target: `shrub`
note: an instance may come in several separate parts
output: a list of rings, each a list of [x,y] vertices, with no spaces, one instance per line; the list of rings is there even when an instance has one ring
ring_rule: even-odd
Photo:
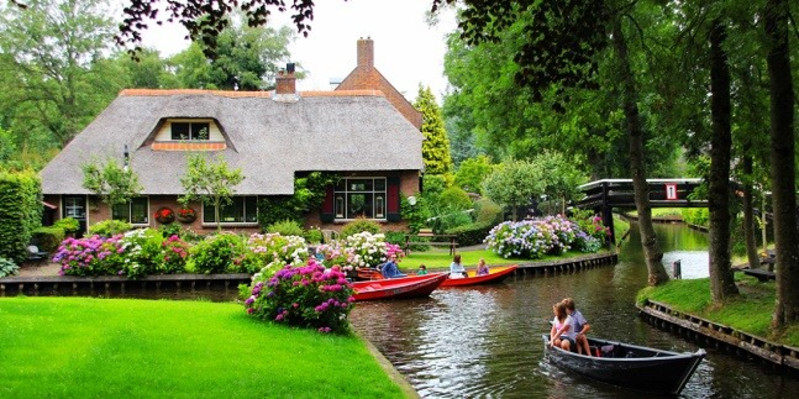
[[[39,227],[33,231],[32,241],[41,251],[52,252],[56,250],[65,237],[65,230],[60,227],[50,226],[52,227]]]
[[[16,173],[0,172],[0,256],[11,260],[18,264],[25,261],[27,257],[26,248],[30,241],[33,231],[40,226],[42,211],[41,198],[41,184],[38,176],[31,172],[24,172]]]
[[[270,233],[277,233],[283,236],[303,236],[304,234],[303,229],[297,221],[285,219],[271,224],[267,227],[266,231]]]
[[[600,243],[604,243],[610,233],[610,229],[604,226],[601,217],[589,210],[572,210],[572,219],[577,223],[581,230],[590,236],[598,240]]]
[[[259,271],[270,276],[275,270],[276,265],[278,269],[288,264],[297,265],[302,265],[309,257],[307,245],[303,237],[297,236],[284,236],[278,233],[268,233],[264,235],[256,233],[249,237],[246,247],[247,251],[233,262],[241,269],[250,273],[254,273]]]
[[[603,241],[592,236],[583,231],[578,231],[575,236],[575,241],[574,246],[582,252],[589,253],[597,252],[603,245],[604,241]]]
[[[162,256],[161,263],[163,272],[168,274],[184,272],[189,249],[189,245],[178,236],[176,235],[172,235],[161,243],[162,249]]]
[[[475,211],[475,222],[478,224],[489,224],[493,226],[502,222],[503,220],[503,211],[502,207],[491,200],[487,198],[483,198],[474,203],[473,208]]]
[[[180,224],[176,223],[171,223],[167,224],[162,224],[158,226],[158,229],[161,233],[163,237],[170,237],[174,235],[180,236],[183,230]]]
[[[14,261],[0,256],[0,278],[2,278],[10,275],[14,275],[18,273],[19,267]]]
[[[320,229],[316,228],[312,228],[304,232],[303,236],[308,243],[315,244],[321,244],[324,240],[324,235]]]
[[[359,218],[355,220],[346,224],[341,230],[340,235],[342,239],[346,239],[346,238],[355,234],[360,233],[365,231],[372,234],[376,234],[380,233],[380,226],[377,222],[367,219]]]
[[[344,271],[349,271],[353,270],[351,265],[354,254],[350,251],[348,251],[344,243],[338,239],[333,242],[321,245],[317,247],[316,251],[319,258],[317,261],[321,261],[326,267],[340,266]]]
[[[559,254],[570,249],[575,240],[575,236],[579,229],[576,224],[560,216],[549,216],[544,218],[527,220],[516,222],[504,222],[494,227],[489,233],[485,240],[489,248],[505,258],[512,257],[539,258],[546,254]]]
[[[352,235],[346,238],[346,248],[353,256],[348,259],[351,266],[362,267],[374,267],[387,260],[388,248],[385,242],[383,234],[372,234],[368,231],[365,231]]]
[[[385,242],[397,245],[403,245],[406,241],[406,233],[399,231],[388,231],[384,233],[385,238]]]
[[[232,233],[224,232],[216,235],[208,236],[189,250],[189,259],[194,267],[195,272],[208,274],[213,273],[238,272],[238,268],[233,261],[244,254],[246,249],[243,241],[241,237]]]
[[[472,208],[472,201],[468,194],[461,188],[453,186],[446,189],[442,192],[439,198],[441,205],[452,210],[464,210]]]
[[[448,230],[444,233],[451,235],[455,235],[455,239],[459,246],[467,246],[481,244],[490,231],[493,227],[493,224],[488,224],[475,222],[467,225],[459,226]]]
[[[107,238],[94,235],[78,239],[70,237],[62,242],[52,260],[62,265],[58,275],[89,276],[116,274],[125,274],[124,265],[126,259],[122,234]]]
[[[461,226],[468,225],[473,222],[472,218],[468,212],[458,210],[443,214],[437,217],[432,224],[435,232],[440,234],[445,232],[447,230]]]
[[[126,222],[115,220],[109,220],[111,219],[99,222],[93,225],[89,229],[89,234],[94,235],[98,235],[104,237],[111,237],[117,235],[122,234],[132,229],[132,225]]]
[[[699,226],[709,226],[709,212],[707,208],[688,208],[682,210],[682,214],[684,222],[688,224]]]
[[[123,255],[125,259],[124,262],[123,273],[130,278],[134,278],[146,275],[159,273],[163,271],[163,246],[164,238],[158,230],[152,229],[138,229],[128,232],[124,236],[122,245],[124,249]]]
[[[63,229],[65,233],[69,234],[73,234],[77,232],[80,227],[79,222],[75,219],[71,217],[66,217],[56,221],[53,225],[53,227],[57,227]]]
[[[347,331],[349,325],[347,317],[353,306],[354,299],[352,286],[347,282],[344,274],[337,267],[327,270],[321,265],[311,258],[305,266],[286,266],[269,278],[259,274],[255,275],[249,289],[249,295],[244,303],[247,313],[259,318],[289,325],[315,329],[324,333],[332,332],[341,333]]]

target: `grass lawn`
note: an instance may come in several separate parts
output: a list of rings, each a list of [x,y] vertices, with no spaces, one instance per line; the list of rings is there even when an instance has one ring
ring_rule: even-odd
[[[666,217],[678,217],[681,221],[682,217],[682,208],[652,208],[652,216],[661,218]],[[632,210],[626,213],[633,216],[637,216],[637,210]]]
[[[258,321],[246,315],[242,306],[231,303],[33,297],[0,298],[0,398],[254,398],[276,397],[287,398],[401,398],[407,395],[391,380],[359,337],[323,335],[314,331],[293,329]]]
[[[790,327],[784,331],[777,333],[771,330],[770,325],[772,313],[775,305],[775,282],[760,283],[755,278],[736,273],[736,281],[741,294],[739,298],[726,301],[722,306],[714,306],[711,302],[709,279],[673,280],[662,286],[645,288],[638,293],[638,299],[639,303],[645,299],[649,299],[667,304],[678,310],[689,313],[756,335],[774,340],[787,345],[799,347],[799,324]]]
[[[458,251],[457,253],[461,255],[464,266],[468,268],[476,268],[478,262],[480,258],[484,258],[488,266],[501,265],[505,265],[534,262],[542,262],[550,260],[558,260],[566,258],[590,255],[579,251],[570,251],[560,256],[546,256],[540,259],[512,258],[504,258],[490,250],[475,250],[471,251]],[[413,251],[399,262],[400,269],[406,272],[412,272],[419,268],[419,264],[425,264],[429,270],[442,269],[448,269],[453,259],[449,254],[448,249],[432,249],[425,252]],[[600,250],[599,254],[607,251],[605,250]]]

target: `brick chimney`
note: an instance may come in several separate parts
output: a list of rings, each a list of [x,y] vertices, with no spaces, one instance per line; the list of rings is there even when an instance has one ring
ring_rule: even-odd
[[[284,70],[280,70],[276,79],[276,88],[275,93],[279,95],[282,94],[296,94],[296,89],[295,66],[293,63],[288,63],[285,72]]]
[[[366,39],[360,38],[357,43],[357,67],[368,67],[370,68],[374,66],[374,43],[369,36]]]

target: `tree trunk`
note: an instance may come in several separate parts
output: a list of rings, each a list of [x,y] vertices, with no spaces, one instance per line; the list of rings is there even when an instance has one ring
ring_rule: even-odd
[[[714,303],[718,303],[738,294],[731,268],[731,244],[730,179],[730,165],[732,141],[730,121],[730,75],[726,54],[722,47],[726,37],[726,30],[721,20],[714,20],[710,35],[710,56],[712,132],[710,156],[711,160],[708,195],[710,222],[709,268],[711,295]]]
[[[751,143],[745,143],[743,150],[744,156],[742,162],[744,178],[743,191],[743,200],[744,228],[746,248],[748,261],[750,268],[755,268],[759,267],[759,257],[757,252],[756,237],[756,228],[754,212],[754,199],[753,186],[751,182],[753,171],[753,161],[752,156],[748,154],[751,150]],[[765,210],[760,211],[765,212]]]
[[[623,35],[620,16],[616,16],[613,22],[613,44],[617,57],[620,70],[624,111],[627,123],[630,152],[630,163],[634,189],[634,196],[638,217],[638,222],[643,250],[648,271],[648,285],[658,285],[667,282],[669,278],[661,262],[662,256],[652,222],[644,162],[644,146],[643,131],[637,106],[637,95],[634,77],[631,70],[627,49],[626,39]]]
[[[222,231],[221,224],[221,200],[218,196],[214,198],[214,204],[215,220],[217,228],[217,232],[221,232]]]
[[[765,17],[765,28],[768,39],[768,51],[767,61],[770,84],[770,146],[773,220],[776,251],[776,271],[777,299],[772,321],[773,328],[779,329],[797,320],[799,313],[799,256],[799,231],[797,227],[797,216],[795,186],[795,157],[793,124],[794,114],[794,96],[789,54],[788,27],[788,0],[768,0],[766,4]]]

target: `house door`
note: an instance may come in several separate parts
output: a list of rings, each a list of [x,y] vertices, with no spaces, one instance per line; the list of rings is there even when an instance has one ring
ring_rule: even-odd
[[[62,217],[71,217],[75,219],[79,222],[79,229],[76,233],[76,237],[81,237],[87,232],[87,215],[86,211],[87,207],[86,203],[87,199],[86,196],[63,196]]]

